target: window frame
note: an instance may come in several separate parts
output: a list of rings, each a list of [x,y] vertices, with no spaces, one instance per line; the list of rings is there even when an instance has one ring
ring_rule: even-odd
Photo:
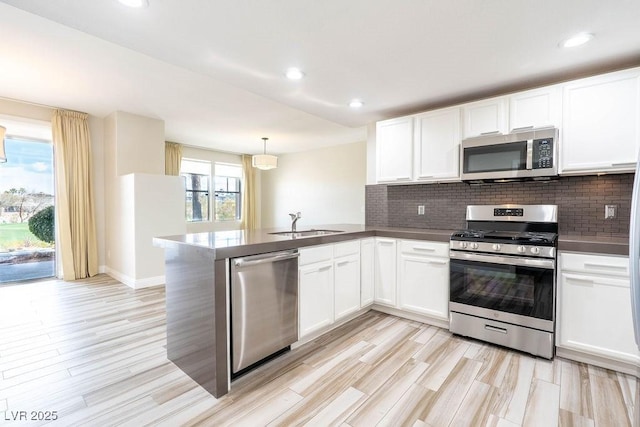
[[[212,199],[213,222],[219,223],[240,222],[242,219],[242,192],[244,187],[242,177],[242,165],[238,164],[219,162],[214,162],[213,177],[214,186],[213,191],[214,195]],[[225,219],[218,219],[216,206],[218,194],[229,195],[235,195],[236,203],[236,211],[235,218]],[[216,172],[216,167],[217,165],[237,168],[240,172],[240,177],[236,176],[223,175],[223,174],[218,175]],[[221,178],[226,179],[226,190],[217,190],[216,182]],[[229,191],[229,179],[237,180],[237,191]]]

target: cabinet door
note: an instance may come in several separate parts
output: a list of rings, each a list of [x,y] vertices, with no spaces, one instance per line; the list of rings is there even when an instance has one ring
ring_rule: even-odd
[[[360,259],[359,255],[353,255],[337,259],[334,262],[334,281],[335,303],[334,302],[335,321],[349,314],[359,310],[361,297],[360,292]]]
[[[479,136],[488,133],[507,133],[507,115],[506,98],[500,97],[475,102],[463,105],[464,129],[464,138]]]
[[[640,141],[640,68],[581,80],[566,85],[564,89],[563,111],[561,173],[624,171],[633,171],[637,158],[637,152]]]
[[[361,305],[363,307],[372,304],[374,299],[374,273],[375,251],[374,238],[366,239],[361,240]]]
[[[536,128],[550,126],[561,127],[561,119],[562,93],[559,86],[552,86],[518,93],[509,96],[509,130],[520,129],[530,127]]]
[[[399,257],[398,274],[399,305],[401,309],[418,313],[441,319],[448,320],[449,312],[448,308],[449,292],[449,260],[444,258],[434,258],[401,253]]]
[[[640,363],[640,359],[634,338],[630,297],[629,280],[604,276],[582,275],[578,273],[562,272],[560,276],[560,285],[561,299],[558,311],[559,319],[559,346],[581,351],[625,362]]]
[[[404,117],[401,118],[378,122],[376,126],[376,160],[377,182],[395,182],[410,181],[412,177],[413,147],[413,117]]]
[[[395,307],[397,303],[396,298],[396,239],[376,238],[375,245],[375,283],[374,302]]]
[[[461,138],[461,131],[460,108],[450,108],[422,114],[415,117],[415,162],[416,180],[424,181],[459,180],[460,173],[459,168],[459,150]]]
[[[301,338],[310,333],[320,329],[333,323],[334,291],[334,274],[332,261],[304,266],[299,269],[299,334]]]

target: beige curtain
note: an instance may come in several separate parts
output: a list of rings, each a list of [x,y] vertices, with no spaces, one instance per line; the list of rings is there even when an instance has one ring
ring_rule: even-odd
[[[55,158],[56,180],[56,221],[58,228],[58,245],[61,258],[64,280],[72,280],[95,276],[98,272],[97,243],[95,227],[95,214],[92,177],[92,166],[91,145],[87,114],[73,111],[55,110],[52,119],[52,129]]]
[[[255,171],[252,165],[252,155],[242,155],[243,182],[244,186],[242,193],[241,210],[241,225],[243,229],[252,230],[257,228],[256,196],[255,179]]]
[[[181,144],[170,142],[165,142],[165,175],[169,175],[176,176],[180,175],[180,170],[182,155],[182,148]]]

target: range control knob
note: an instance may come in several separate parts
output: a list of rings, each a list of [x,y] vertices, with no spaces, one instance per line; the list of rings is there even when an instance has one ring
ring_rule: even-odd
[[[523,246],[518,246],[517,248],[517,252],[522,253],[524,253],[526,250],[527,249]]]
[[[536,255],[540,253],[540,248],[536,247],[532,247],[530,250],[532,254],[536,254]]]
[[[496,251],[500,251],[501,249],[501,245],[499,244],[493,244],[492,247],[492,249]]]
[[[468,245],[467,242],[461,241],[459,243],[459,247],[465,249],[466,249]]]
[[[472,243],[471,244],[471,249],[478,249],[478,243],[474,243],[476,242]]]

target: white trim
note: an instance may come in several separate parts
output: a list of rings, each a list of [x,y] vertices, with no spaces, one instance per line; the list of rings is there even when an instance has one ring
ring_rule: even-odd
[[[148,287],[164,285],[165,283],[165,275],[158,276],[141,279],[135,279],[129,276],[123,274],[105,265],[105,273],[124,284],[134,289],[139,289]]]
[[[449,328],[449,321],[423,315],[387,306],[376,303],[373,303],[372,310],[392,315],[410,320],[416,321],[448,330]]]
[[[106,274],[107,270],[107,267],[104,265],[99,265],[98,272],[100,274]]]
[[[603,356],[597,356],[580,351],[561,347],[556,347],[556,356],[579,362],[587,363],[599,367],[624,373],[638,377],[640,376],[640,367],[632,363],[614,360]]]

